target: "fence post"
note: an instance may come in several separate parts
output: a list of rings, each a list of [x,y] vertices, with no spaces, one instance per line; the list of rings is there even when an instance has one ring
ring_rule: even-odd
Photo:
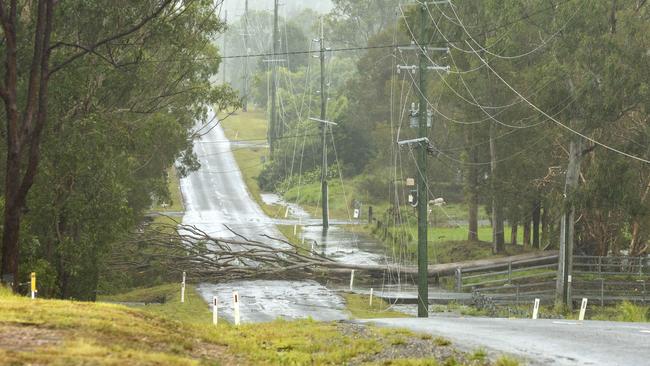
[[[517,284],[516,287],[516,305],[519,305],[519,284]]]
[[[605,306],[604,305],[604,280],[605,279],[601,278],[601,307]]]
[[[599,275],[601,272],[602,261],[602,257],[600,255],[598,258],[598,265],[597,267]]]
[[[644,306],[646,302],[646,282],[645,280],[641,280],[642,284],[642,289],[643,287],[642,294],[642,300]]]
[[[373,219],[373,208],[374,207],[370,206],[368,208],[368,223],[371,224]]]
[[[459,266],[456,270],[456,288],[458,292],[462,292],[462,270]]]
[[[640,277],[643,276],[643,257],[639,257],[639,275]]]
[[[509,261],[508,264],[508,284],[511,285],[512,283],[512,261]]]

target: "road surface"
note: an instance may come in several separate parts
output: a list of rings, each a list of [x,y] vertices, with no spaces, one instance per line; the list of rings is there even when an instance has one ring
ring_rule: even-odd
[[[478,348],[485,348],[494,355],[509,354],[524,360],[531,365],[650,365],[650,324],[591,321],[582,322],[566,320],[533,320],[527,319],[433,317],[425,319],[380,319],[369,321],[359,321],[365,323],[374,323],[381,326],[405,328],[448,338],[458,347],[471,352]]]
[[[226,238],[235,236],[224,225],[228,226],[238,233],[248,238],[268,242],[261,234],[277,237],[283,237],[274,224],[279,222],[268,217],[251,197],[247,189],[237,164],[231,151],[231,147],[221,127],[217,126],[195,143],[194,148],[201,165],[200,169],[180,181],[186,210],[183,220],[183,224],[194,225],[214,236]],[[214,295],[218,296],[222,309],[221,314],[227,319],[232,320],[232,290],[238,290],[241,300],[242,322],[256,322],[267,321],[281,317],[290,319],[308,317],[318,320],[335,320],[348,318],[342,298],[333,291],[313,281],[240,281],[221,283],[215,277],[215,283],[203,283],[198,286],[199,293],[210,304]],[[317,238],[317,246],[327,254],[341,261],[349,260],[355,263],[374,263],[379,257],[362,251],[356,246],[347,241],[347,247],[341,238],[344,234],[336,234],[340,230],[332,229],[333,234],[323,238],[320,233]],[[302,217],[294,217],[294,221],[286,220],[282,223],[302,221]],[[328,245],[329,237],[333,243]]]

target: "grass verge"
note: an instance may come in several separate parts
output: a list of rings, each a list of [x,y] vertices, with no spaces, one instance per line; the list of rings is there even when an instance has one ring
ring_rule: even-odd
[[[317,322],[309,319],[294,321],[279,320],[261,324],[244,324],[237,327],[221,321],[218,326],[212,325],[210,311],[191,285],[187,287],[185,304],[180,304],[178,284],[136,290],[102,299],[116,301],[142,301],[163,296],[166,300],[164,304],[131,308],[114,304],[77,302],[56,300],[32,300],[12,295],[8,290],[0,289],[0,364],[129,365],[337,365],[341,364],[394,365],[497,365],[486,360],[476,364],[476,356],[457,351],[450,342],[427,335],[419,335],[406,330],[380,328],[344,322]]]
[[[226,346],[204,340],[191,326],[146,312],[117,305],[56,300],[33,300],[12,295],[7,290],[1,290],[0,297],[0,364],[12,365],[16,364],[105,365],[188,365],[240,363],[236,357],[227,352]]]
[[[399,312],[391,310],[389,304],[382,299],[374,296],[372,306],[370,306],[369,300],[369,296],[349,293],[342,294],[346,301],[347,308],[353,318],[363,319],[382,318],[395,318],[410,317],[409,315]]]

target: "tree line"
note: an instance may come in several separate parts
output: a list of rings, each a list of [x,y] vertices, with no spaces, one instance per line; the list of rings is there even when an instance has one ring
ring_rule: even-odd
[[[406,176],[413,176],[418,169],[407,151],[395,149],[395,141],[416,136],[408,126],[408,109],[418,98],[417,75],[409,72],[396,73],[396,64],[417,64],[416,53],[400,52],[396,46],[421,41],[415,36],[422,25],[426,30],[428,47],[450,47],[448,55],[429,51],[430,64],[450,65],[450,73],[429,71],[426,92],[434,122],[429,134],[436,155],[428,160],[430,199],[441,196],[467,205],[468,241],[486,240],[478,237],[480,211],[484,206],[496,234],[492,239],[495,252],[504,252],[504,223],[508,223],[515,242],[521,229],[525,245],[541,248],[557,248],[561,239],[576,241],[576,253],[600,255],[614,254],[647,255],[650,231],[647,195],[650,184],[648,111],[650,76],[648,67],[650,15],[646,1],[632,0],[538,2],[534,1],[454,1],[450,4],[428,5],[425,25],[420,22],[419,7],[392,1],[336,0],[332,12],[325,16],[326,38],[333,49],[355,48],[328,54],[328,119],[339,122],[330,139],[330,161],[336,161],[334,144],[346,178],[360,183],[356,189],[370,191],[373,199],[404,203],[408,191],[401,180]],[[310,129],[305,110],[317,113],[319,95],[316,76],[319,71],[317,64],[302,61],[293,67],[281,67],[281,93],[285,93],[283,123],[287,125],[284,142],[259,178],[267,190],[287,186],[286,181],[298,181],[295,175],[319,169],[320,142],[315,131]],[[259,67],[252,97],[258,105],[266,106],[267,66]],[[319,19],[313,15],[307,26],[292,28],[309,34],[295,39],[315,38]],[[295,138],[301,147],[301,170],[295,168]],[[396,165],[405,175],[394,175]],[[310,49],[307,41],[301,49]]]
[[[3,32],[0,45],[1,67],[0,94],[4,111],[0,143],[3,217],[2,263],[1,270],[3,282],[12,283],[18,292],[32,270],[38,272],[40,296],[94,300],[97,292],[100,271],[107,269],[105,259],[115,241],[136,227],[153,200],[169,200],[166,172],[175,163],[182,175],[199,167],[191,145],[196,127],[209,122],[207,106],[229,107],[238,104],[236,93],[227,87],[214,85],[211,81],[220,64],[219,53],[213,42],[226,28],[216,15],[217,3],[209,0],[83,1],[38,0],[34,1],[7,0],[0,2],[0,22]]]

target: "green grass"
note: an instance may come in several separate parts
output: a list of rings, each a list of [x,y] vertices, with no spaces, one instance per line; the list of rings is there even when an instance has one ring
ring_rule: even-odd
[[[199,337],[193,327],[147,312],[118,305],[56,300],[36,300],[15,296],[3,291],[0,295],[0,334],[12,334],[20,338],[14,338],[14,344],[0,337],[0,359],[2,364],[119,365],[178,365],[225,364],[236,361],[223,345],[207,342]]]
[[[167,300],[164,304],[130,308],[121,305],[53,300],[32,300],[12,295],[8,290],[0,287],[0,335],[11,333],[12,337],[0,337],[0,364],[111,365],[303,365],[375,364],[388,365],[458,365],[457,357],[472,358],[454,350],[452,356],[445,359],[395,357],[394,354],[404,354],[413,342],[426,342],[437,347],[449,347],[449,342],[426,335],[419,335],[403,329],[381,328],[333,322],[317,322],[309,319],[294,321],[278,320],[267,323],[234,326],[222,321],[217,327],[211,324],[212,314],[192,286],[188,284],[185,304],[179,303],[179,284],[171,284],[148,288],[137,289],[123,294],[101,298],[105,300],[137,302],[164,296]]]
[[[227,138],[233,141],[250,141],[256,143],[264,142],[267,137],[268,126],[267,117],[263,111],[250,110],[247,112],[239,112],[230,116],[222,120],[221,125],[223,128]]]
[[[302,238],[303,226],[300,225],[296,225],[294,230],[294,225],[276,225],[276,226],[286,239],[295,246],[304,250],[308,253],[312,248],[303,242],[301,238]]]
[[[369,303],[369,296],[347,293],[343,295],[346,301],[346,306],[352,317],[361,319],[382,318],[393,318],[410,317],[410,316],[400,312],[390,310],[389,305],[382,299],[374,296],[372,307]]]
[[[526,248],[521,245],[515,245],[505,244],[506,253],[502,255],[492,255],[492,244],[486,241],[473,242],[467,241],[467,229],[456,227],[430,227],[428,231],[429,242],[428,253],[430,263],[447,263],[519,254],[535,251],[531,248]],[[391,248],[395,254],[414,261],[417,251],[417,226],[392,227],[385,229],[380,229],[373,225],[358,225],[348,227],[348,229],[371,235]],[[479,238],[486,238],[491,237],[491,227],[479,227]]]
[[[328,187],[329,195],[329,213],[331,218],[342,219],[351,219],[353,214],[353,210],[350,206],[353,199],[359,196],[355,194],[354,187],[350,180],[345,180],[342,186],[340,179],[330,180]],[[321,193],[321,182],[304,184],[289,189],[283,196],[289,202],[296,203],[302,207],[313,217],[318,218],[322,218]],[[362,207],[364,218],[367,213],[367,207]],[[375,209],[382,209],[375,207]]]
[[[587,307],[586,318],[594,320],[616,321],[629,322],[650,322],[650,306],[641,306],[625,301],[614,306],[606,307]],[[576,314],[574,318],[578,318]]]
[[[156,301],[163,297],[165,301],[163,305],[152,305],[146,306],[146,310],[151,313],[186,323],[191,324],[212,324],[212,314],[206,302],[196,293],[195,288],[191,285],[187,285],[184,304],[180,302],[181,288],[180,283],[177,284],[167,284],[154,287],[137,289],[121,294],[111,296],[99,297],[98,301],[135,302],[145,302]]]
[[[495,365],[498,366],[519,366],[520,362],[516,359],[508,356],[501,356],[497,361]]]
[[[470,360],[480,362],[484,362],[487,358],[488,355],[486,350],[482,348],[479,348],[472,353],[470,357]]]

